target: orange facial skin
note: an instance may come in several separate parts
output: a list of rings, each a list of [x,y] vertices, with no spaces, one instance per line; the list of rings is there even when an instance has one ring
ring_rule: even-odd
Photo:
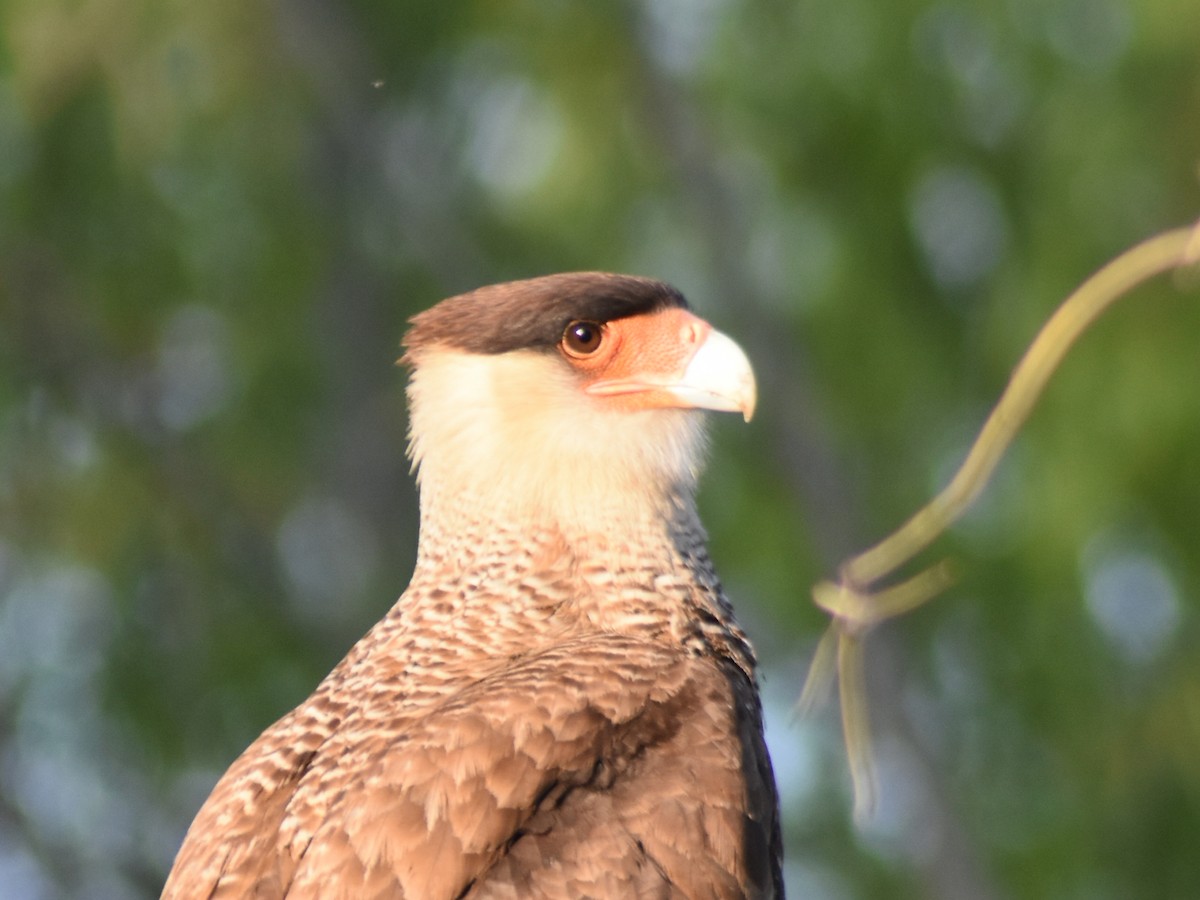
[[[582,375],[584,392],[628,410],[660,408],[700,408],[741,411],[748,420],[753,411],[755,396],[753,375],[741,349],[704,320],[684,309],[675,307],[600,324],[584,322],[570,324],[558,346],[561,354]]]

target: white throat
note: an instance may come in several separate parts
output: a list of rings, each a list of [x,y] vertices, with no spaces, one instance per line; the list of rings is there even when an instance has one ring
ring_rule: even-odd
[[[456,527],[452,521],[464,517],[477,527],[481,521],[518,521],[580,535],[604,522],[613,527],[669,518],[671,509],[690,504],[704,453],[703,414],[692,410],[618,411],[603,399],[584,395],[572,373],[551,353],[525,350],[491,357],[440,348],[421,355],[409,385],[410,453],[421,487],[422,529],[436,520],[439,528]]]

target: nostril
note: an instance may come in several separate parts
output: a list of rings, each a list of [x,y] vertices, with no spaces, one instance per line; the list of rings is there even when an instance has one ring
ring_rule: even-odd
[[[695,321],[684,324],[681,334],[681,340],[686,345],[691,345],[700,343],[704,338],[706,330],[704,323]]]

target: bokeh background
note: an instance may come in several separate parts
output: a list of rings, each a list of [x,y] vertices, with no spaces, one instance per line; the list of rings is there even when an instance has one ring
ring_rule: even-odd
[[[222,769],[264,726],[302,699],[405,586],[414,555],[416,501],[404,457],[403,372],[393,366],[407,317],[443,297],[485,283],[568,269],[611,269],[668,278],[747,349],[759,370],[762,406],[751,426],[720,416],[702,502],[718,565],[763,658],[770,737],[785,803],[788,888],[798,898],[1196,898],[1200,891],[1200,299],[1196,282],[1162,280],[1117,307],[1075,351],[977,509],[933,552],[958,560],[960,580],[950,593],[871,637],[869,676],[884,795],[875,818],[856,829],[835,708],[797,723],[788,716],[824,620],[809,602],[810,585],[896,525],[947,480],[1039,322],[1089,272],[1130,244],[1200,213],[1200,4],[1175,0],[625,0],[490,2],[328,0],[0,0],[0,897],[154,898],[189,820]]]

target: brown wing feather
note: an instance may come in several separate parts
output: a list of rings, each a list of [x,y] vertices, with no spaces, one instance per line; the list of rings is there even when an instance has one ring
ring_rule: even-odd
[[[774,807],[761,827],[747,828],[747,793],[762,790],[745,782],[739,718],[733,709],[731,691],[737,681],[750,687],[742,671],[711,659],[675,656],[673,662],[685,679],[668,700],[648,706],[628,730],[619,772],[605,765],[593,782],[566,794],[551,806],[543,806],[525,825],[520,836],[464,896],[474,899],[510,897],[573,898],[584,897],[741,898],[783,897],[779,875],[749,870],[767,851],[745,845],[747,840],[759,840],[778,828]]]
[[[281,896],[287,873],[278,849],[280,825],[301,781],[326,740],[340,723],[339,707],[318,691],[301,707],[282,718],[262,734],[225,772],[192,824],[163,891],[162,900],[193,900],[197,898]]]
[[[224,860],[209,859],[198,867],[199,878],[172,878],[180,890],[163,896],[330,898],[579,897],[583,896],[728,897],[776,896],[752,868],[763,852],[746,844],[776,827],[773,814],[756,828],[746,828],[747,796],[763,789],[744,780],[746,725],[735,710],[751,688],[743,672],[662,644],[616,635],[593,635],[527,657],[469,686],[384,741],[376,729],[356,729],[352,719],[321,742],[317,755],[344,765],[307,765],[283,776],[250,750],[223,781],[243,803],[217,802],[203,816],[212,825],[228,820],[217,834],[232,851]],[[287,806],[310,794],[325,796],[324,815],[309,837],[297,829],[288,848],[279,834]],[[266,757],[279,766],[305,764],[304,756],[275,750]],[[255,744],[270,748],[272,731],[297,728],[295,718],[287,717]],[[275,791],[253,792],[275,772]],[[249,815],[235,824],[230,818],[239,808]],[[178,871],[193,865],[181,855]]]

